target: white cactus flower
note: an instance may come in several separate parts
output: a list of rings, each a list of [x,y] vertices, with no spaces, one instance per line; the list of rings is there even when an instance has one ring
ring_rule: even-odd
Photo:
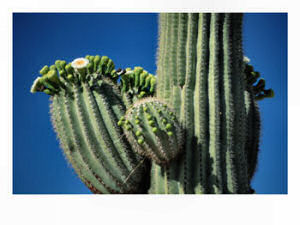
[[[246,56],[244,56],[243,61],[246,63],[250,63],[250,59]]]
[[[125,74],[127,75],[132,74],[135,72],[132,70],[128,71],[127,70]]]
[[[31,92],[32,93],[36,93],[37,92],[39,87],[40,87],[40,82],[39,81],[40,77],[37,77],[34,81],[31,87],[30,93]]]
[[[76,58],[78,59],[74,59],[71,64],[71,66],[75,69],[79,69],[84,68],[88,65],[89,61],[88,59],[84,58]]]

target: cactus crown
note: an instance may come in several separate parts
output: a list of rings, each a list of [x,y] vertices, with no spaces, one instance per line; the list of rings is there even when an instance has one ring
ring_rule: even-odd
[[[91,86],[100,84],[102,79],[108,79],[115,83],[120,79],[120,88],[123,94],[128,96],[132,102],[147,96],[152,96],[154,93],[156,81],[154,76],[146,71],[141,67],[135,67],[133,71],[129,68],[125,69],[119,69],[115,70],[115,65],[113,61],[106,56],[100,56],[98,55],[94,56],[86,55],[85,58],[78,58],[67,64],[65,60],[56,60],[54,64],[49,67],[46,64],[40,71],[41,77],[37,77],[31,88],[31,93],[43,92],[49,95],[55,95],[62,89],[66,90],[69,85],[78,84],[83,81],[88,82]]]

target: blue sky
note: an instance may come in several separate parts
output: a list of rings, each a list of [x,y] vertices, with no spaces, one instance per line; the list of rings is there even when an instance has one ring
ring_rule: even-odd
[[[50,65],[57,59],[64,59],[69,62],[75,58],[87,55],[104,54],[112,58],[117,66],[123,68],[127,67],[142,66],[152,73],[156,71],[155,60],[156,56],[158,29],[158,21],[157,14],[62,14],[14,13],[13,18],[13,193],[26,194],[56,194],[77,193],[84,194],[90,192],[77,177],[65,160],[50,122],[48,96],[44,94],[38,94],[32,95],[29,90],[41,67],[46,64]],[[244,21],[244,52],[250,59],[256,70],[260,72],[266,80],[267,86],[275,90],[275,99],[265,99],[259,103],[262,117],[262,138],[258,169],[252,184],[258,193],[287,193],[287,14],[245,14]]]

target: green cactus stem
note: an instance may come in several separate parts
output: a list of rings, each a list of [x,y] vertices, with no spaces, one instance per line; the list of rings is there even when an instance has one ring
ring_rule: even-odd
[[[151,98],[145,98],[137,102],[127,111],[125,116],[119,122],[123,127],[126,136],[130,143],[134,146],[133,150],[142,155],[147,157],[155,162],[155,163],[163,165],[168,163],[176,157],[178,156],[182,149],[183,139],[183,132],[175,116],[174,112],[169,109],[168,106],[158,99],[149,97]]]
[[[82,181],[95,193],[137,193],[144,192],[142,186],[145,185],[144,176],[146,169],[144,161],[142,157],[132,151],[130,146],[117,122],[126,111],[126,107],[122,100],[121,87],[116,84],[117,75],[112,60],[105,56],[85,56],[87,57],[74,60],[71,64],[67,64],[63,61],[59,60],[49,69],[46,65],[41,71],[42,76],[35,80],[31,90],[33,92],[49,90],[48,94],[52,96],[51,111],[52,122],[58,136],[62,148],[66,157]]]

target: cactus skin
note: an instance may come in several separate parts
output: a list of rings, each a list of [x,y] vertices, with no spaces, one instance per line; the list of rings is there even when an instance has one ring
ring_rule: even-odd
[[[142,155],[147,157],[156,163],[161,165],[165,165],[178,156],[182,149],[183,139],[183,132],[176,117],[175,118],[174,112],[170,110],[166,104],[157,99],[149,97],[151,98],[145,98],[135,103],[126,113],[125,117],[118,122],[123,126],[125,134],[130,143],[134,146],[133,150]]]
[[[256,168],[260,128],[258,108],[254,98],[256,89],[246,82],[245,65],[243,61],[242,40],[242,14],[196,13],[187,14],[168,13],[160,15],[160,34],[157,76],[158,84],[157,96],[173,106],[177,116],[186,131],[184,155],[166,167],[152,163],[150,193],[248,193],[254,192],[250,186],[250,182]]]
[[[108,57],[100,57],[105,60],[100,60],[91,56],[85,56],[90,61],[86,68],[74,70],[73,67],[61,65],[61,61],[56,61],[56,69],[53,67],[47,73],[47,69],[43,68],[41,72],[42,76],[33,86],[32,91],[40,91],[49,90],[52,102],[50,106],[51,116],[53,125],[57,133],[62,148],[66,157],[73,167],[79,177],[89,188],[94,193],[144,193],[146,166],[142,157],[132,151],[130,145],[124,136],[122,130],[116,123],[126,111],[126,107],[123,102],[119,86],[115,83],[116,73],[113,69],[114,65]],[[50,80],[49,75],[58,72],[55,70],[61,71],[59,78],[56,73],[55,79]]]

